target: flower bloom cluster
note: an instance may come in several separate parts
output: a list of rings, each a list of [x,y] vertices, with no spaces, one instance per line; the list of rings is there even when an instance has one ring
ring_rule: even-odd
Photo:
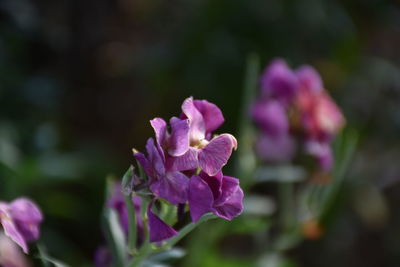
[[[39,226],[43,219],[42,214],[37,205],[30,200],[25,198],[18,198],[10,203],[0,202],[0,221],[3,227],[5,235],[12,239],[15,243],[19,245],[25,253],[28,253],[28,247],[27,243],[38,240],[40,233]]]
[[[228,161],[232,152],[237,146],[237,142],[234,136],[227,134],[213,135],[213,131],[220,127],[224,120],[221,110],[215,105],[205,100],[195,100],[190,97],[185,100],[182,105],[182,113],[177,117],[172,117],[168,126],[166,121],[160,118],[156,118],[150,121],[155,133],[155,139],[149,138],[146,145],[146,154],[135,151],[134,156],[143,168],[148,178],[148,186],[154,197],[163,199],[174,205],[189,205],[191,218],[195,222],[204,214],[210,212],[224,219],[230,220],[242,213],[243,205],[243,192],[239,185],[239,179],[223,175],[222,168]],[[177,232],[153,213],[150,205],[147,213],[149,222],[150,242],[158,242],[174,236]]]
[[[260,96],[251,107],[251,114],[252,118],[261,131],[256,148],[259,155],[263,160],[271,162],[283,162],[292,160],[299,148],[316,159],[320,168],[326,170],[332,169],[333,157],[330,144],[334,136],[345,125],[345,120],[340,110],[324,88],[321,78],[315,69],[310,66],[304,65],[295,70],[290,69],[284,60],[276,59],[266,68],[260,80],[261,91]]]

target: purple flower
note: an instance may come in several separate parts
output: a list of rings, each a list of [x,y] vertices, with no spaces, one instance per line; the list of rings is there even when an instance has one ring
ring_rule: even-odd
[[[40,231],[39,226],[43,219],[42,214],[38,207],[30,200],[26,198],[18,198],[10,203],[0,202],[0,218],[5,234],[9,237],[22,248],[25,253],[28,253],[28,247],[27,242],[36,241],[39,237]]]
[[[260,84],[262,92],[262,97],[270,97],[275,98],[281,101],[286,104],[290,103],[292,101],[298,90],[298,81],[296,76],[294,72],[289,68],[284,60],[280,59],[276,59],[267,67],[261,77]]]
[[[286,112],[286,108],[278,101],[271,99],[262,99],[255,102],[251,109],[251,114],[253,119],[258,126],[262,129],[264,133],[276,137],[287,134],[289,129],[289,123]]]
[[[117,212],[120,225],[125,234],[128,235],[129,231],[129,220],[128,211],[126,205],[121,188],[121,184],[117,182],[114,186],[114,191],[109,200],[107,206],[113,209]],[[140,197],[136,196],[132,196],[132,201],[135,210],[138,242],[140,243],[144,240],[143,223],[140,210],[141,208],[141,201]]]
[[[167,166],[166,158],[164,153],[160,146],[155,146],[153,138],[149,138],[146,145],[147,157],[144,154],[137,152],[134,155],[143,168],[149,178],[150,190],[158,197],[164,198],[173,204],[185,203],[187,200],[187,194],[189,179],[182,173],[173,169],[169,163]]]
[[[240,215],[243,209],[243,192],[239,185],[239,180],[236,178],[225,176],[220,172],[215,176],[211,177],[202,171],[199,176],[194,176],[190,179],[189,192],[189,203],[192,220],[195,222],[203,215],[209,212],[211,212],[220,217],[225,219],[230,220],[239,215]]]

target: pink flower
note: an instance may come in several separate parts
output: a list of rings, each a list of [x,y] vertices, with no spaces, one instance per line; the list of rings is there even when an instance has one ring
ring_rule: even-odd
[[[0,202],[0,218],[5,234],[9,237],[22,248],[25,253],[28,253],[28,247],[27,242],[35,241],[39,239],[40,231],[39,226],[43,219],[42,214],[37,205],[30,200],[26,198],[18,198],[10,203]]]

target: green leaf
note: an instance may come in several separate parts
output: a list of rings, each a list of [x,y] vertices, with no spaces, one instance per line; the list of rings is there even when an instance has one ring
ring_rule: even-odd
[[[121,190],[122,190],[124,194],[124,198],[128,213],[129,230],[128,243],[128,248],[130,253],[133,254],[136,252],[137,230],[137,222],[135,210],[134,205],[132,199],[132,192],[131,183],[134,172],[134,168],[135,167],[131,166],[130,167],[123,176],[121,186],[122,186]]]
[[[115,211],[105,206],[104,208],[102,219],[102,224],[109,247],[111,251],[115,266],[125,266],[125,263],[127,254],[126,250],[125,237],[122,229],[119,222],[118,215]],[[109,198],[114,190],[115,183],[111,177],[107,177],[106,194],[106,199],[110,199]]]
[[[257,182],[296,182],[305,181],[307,173],[303,168],[299,166],[287,165],[280,165],[278,166],[266,166],[257,168],[254,175]]]
[[[68,267],[70,266],[66,264],[61,261],[58,260],[49,256],[42,245],[37,245],[37,250],[38,248],[39,255],[37,255],[37,258],[41,259],[42,262],[45,267],[49,266],[62,267]]]
[[[333,178],[332,183],[328,185],[328,186],[324,192],[321,202],[321,206],[320,217],[321,223],[326,224],[328,223],[337,202],[337,200],[341,192],[341,189],[345,179],[345,175],[353,158],[357,146],[358,140],[358,135],[356,131],[350,130],[345,130],[335,141],[335,167],[332,174]]]
[[[157,253],[155,253],[149,257],[149,261],[150,260],[154,262],[158,262],[160,263],[164,262],[181,258],[185,256],[186,254],[185,250],[181,248],[172,248],[172,249],[164,251]]]
[[[125,262],[126,254],[126,250],[125,237],[122,229],[119,222],[118,215],[114,210],[108,209],[110,210],[106,211],[106,215],[108,222],[109,228],[111,235],[112,241],[115,247],[117,256],[118,258],[122,263]]]
[[[132,183],[131,185],[133,175],[134,173],[134,167],[131,165],[128,169],[124,175],[122,179],[121,185],[122,189],[122,192],[124,192],[124,194],[130,194],[132,191]]]

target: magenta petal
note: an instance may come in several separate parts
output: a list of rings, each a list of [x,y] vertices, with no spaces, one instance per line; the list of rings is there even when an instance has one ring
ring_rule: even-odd
[[[289,123],[285,108],[280,101],[273,100],[264,101],[259,101],[254,104],[251,110],[251,114],[255,122],[268,134],[275,136],[281,135],[287,133],[289,128]]]
[[[164,240],[168,239],[176,235],[177,233],[174,229],[163,221],[156,215],[152,212],[151,208],[152,204],[150,204],[147,213],[148,217],[149,227],[150,242],[160,242]]]
[[[172,117],[170,121],[171,127],[171,135],[169,141],[168,149],[168,153],[172,156],[176,156],[174,157],[180,156],[186,153],[189,147],[189,121],[186,119],[182,120],[175,117]]]
[[[206,132],[208,133],[212,132],[218,128],[223,124],[224,120],[224,119],[223,115],[221,111],[215,104],[211,103],[206,100],[194,100],[194,104],[197,109],[199,110],[203,117],[205,125]]]
[[[278,59],[272,62],[267,68],[264,72],[261,78],[261,86],[264,96],[270,96],[275,97],[286,102],[291,101],[295,95],[298,89],[298,83],[297,78],[293,71],[288,67],[284,60]]]
[[[321,78],[319,74],[313,67],[306,65],[305,65],[296,70],[296,74],[298,78],[300,84],[303,89],[308,91],[312,93],[318,93],[322,91],[323,89],[323,83]]]
[[[239,186],[239,180],[236,178],[227,176],[223,176],[222,181],[221,189],[221,193],[218,199],[216,199],[214,205],[218,206],[221,205],[230,199],[234,193],[238,190]]]
[[[26,258],[23,254],[19,246],[8,237],[2,233],[0,235],[0,266],[7,267],[29,267],[31,266],[28,262]]]
[[[164,146],[167,138],[167,126],[165,121],[161,118],[155,118],[152,120],[150,120],[150,123],[154,130],[156,137],[157,142],[162,146]]]
[[[199,142],[199,141],[204,139],[205,137],[206,132],[205,123],[202,115],[199,111],[195,106],[192,97],[186,99],[185,100],[182,105],[182,110],[185,115],[189,120],[190,124],[190,141],[193,142]]]
[[[275,136],[265,135],[261,135],[257,141],[256,146],[256,150],[261,159],[265,161],[270,162],[278,163],[290,161],[294,156],[296,148],[294,139],[286,133],[285,135]]]
[[[231,220],[241,214],[243,210],[243,196],[244,198],[243,190],[239,187],[237,187],[237,190],[232,194],[230,198],[225,201],[222,205],[218,206],[214,206],[214,213],[218,216],[225,219],[230,220]]]
[[[170,171],[183,171],[195,169],[198,167],[198,149],[194,148],[189,148],[186,153],[181,156],[177,157],[167,157],[167,169]]]
[[[23,237],[25,241],[29,242],[38,240],[40,235],[40,228],[38,223],[24,222],[19,221],[15,221],[15,225],[16,225],[19,232]]]
[[[0,206],[0,213],[1,223],[3,227],[5,234],[9,237],[17,244],[22,248],[25,253],[28,253],[28,247],[26,242],[23,236],[22,235],[18,230],[8,210],[9,210],[9,206],[5,203],[1,203]]]
[[[188,199],[188,195],[189,179],[183,174],[179,172],[167,172],[164,177],[159,177],[159,179],[153,182],[150,186],[151,191],[157,196],[165,199],[173,204],[185,203]]]
[[[212,207],[214,199],[213,194],[207,183],[198,176],[194,176],[190,179],[189,192],[189,204],[191,217],[193,222],[196,222],[200,217],[208,212],[212,211]]]
[[[214,138],[202,149],[200,151],[198,156],[200,168],[206,173],[211,176],[213,176],[220,171],[227,162],[231,155],[233,148],[236,148],[237,144],[236,139],[232,135],[228,134],[223,134]]]
[[[43,217],[41,212],[36,204],[34,204],[31,200],[24,198],[18,198],[10,203],[9,208],[10,206],[10,213],[12,217],[16,220],[20,220],[21,221],[38,223],[42,221]]]

